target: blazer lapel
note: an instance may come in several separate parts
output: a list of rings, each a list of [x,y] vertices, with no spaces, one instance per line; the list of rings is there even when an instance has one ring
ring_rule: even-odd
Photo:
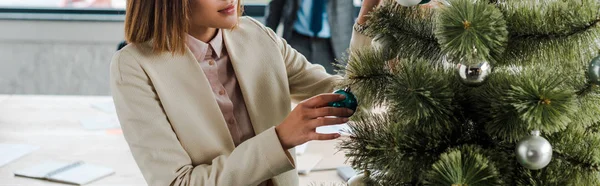
[[[187,49],[184,55],[174,55],[166,53],[156,58],[152,63],[147,63],[153,68],[149,68],[154,72],[149,72],[158,76],[153,83],[156,83],[155,87],[167,90],[182,90],[180,91],[161,91],[159,92],[170,95],[158,95],[170,120],[182,120],[178,123],[189,123],[190,116],[197,116],[202,120],[192,121],[191,125],[202,125],[206,132],[211,133],[215,132],[218,133],[220,146],[230,150],[235,148],[231,135],[211,88],[207,78],[197,61],[189,49]],[[198,131],[191,131],[184,129],[180,129],[178,133],[189,135],[198,135]],[[180,104],[182,103],[190,103],[188,104]]]
[[[247,39],[243,39],[236,30],[241,28],[235,28],[233,29],[227,29],[224,33],[223,31],[225,46],[228,52],[230,60],[234,69],[246,106],[249,115],[255,132],[257,134],[273,126],[271,123],[274,118],[270,118],[264,114],[268,114],[263,110],[270,109],[277,109],[270,105],[271,101],[263,101],[267,99],[261,101],[260,97],[269,96],[270,91],[264,90],[275,86],[268,80],[270,79],[263,78],[268,72],[267,67],[262,64],[264,60],[260,51],[255,48],[247,47],[254,41]],[[271,99],[277,99],[275,96]],[[245,41],[243,43],[238,41]]]

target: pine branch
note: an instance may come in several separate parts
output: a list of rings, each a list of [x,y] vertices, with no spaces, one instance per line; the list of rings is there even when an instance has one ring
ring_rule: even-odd
[[[501,9],[508,24],[508,29],[512,35],[521,36],[562,36],[569,35],[583,29],[600,18],[600,2],[593,0],[571,0],[565,1],[561,0],[553,1],[512,0],[498,0],[497,6]]]
[[[371,13],[368,22],[369,27],[366,31],[367,35],[374,36],[383,34],[384,35],[393,35],[397,33],[401,33],[422,41],[427,41],[432,42],[436,41],[433,32],[434,28],[434,24],[436,17],[432,9],[418,6],[410,7],[405,7],[396,3],[392,0],[386,0],[384,4]]]
[[[436,16],[433,9],[420,7],[405,7],[398,4],[392,0],[388,0],[380,7],[370,14],[370,18],[367,24],[368,28],[366,34],[372,36],[377,43],[381,43],[385,49],[394,54],[399,58],[421,58],[439,62],[446,55],[442,53],[438,43],[433,34],[433,27]]]
[[[592,28],[597,24],[600,22],[600,19],[596,19],[588,23],[584,26],[583,27],[574,29],[570,32],[569,33],[557,34],[551,35],[553,34],[538,34],[520,35],[516,35],[516,34],[511,36],[511,39],[517,40],[524,39],[539,39],[537,40],[551,39],[570,36],[584,32]]]
[[[353,167],[359,170],[370,170],[372,179],[378,180],[379,176],[377,170],[396,170],[394,166],[406,165],[397,161],[401,158],[397,149],[399,140],[397,138],[394,134],[395,127],[391,123],[390,119],[386,116],[366,114],[367,113],[362,113],[359,115],[355,115],[349,124],[352,134],[349,140],[345,140],[340,144],[339,148],[344,150]],[[403,182],[411,180],[413,176],[400,174],[405,177]],[[405,169],[396,169],[399,170],[407,170]]]
[[[597,148],[600,143],[600,139],[598,134],[585,134],[582,129],[577,129],[571,128],[561,132],[548,136],[548,140],[553,144],[553,158],[549,165],[543,169],[534,171],[526,169],[517,165],[517,173],[515,179],[518,185],[596,185],[600,184],[598,177],[599,172],[598,167],[600,151]]]
[[[600,110],[600,95],[600,90],[597,88],[591,88],[591,90],[588,90],[589,92],[577,96],[578,111],[574,113],[573,119],[577,125],[583,127],[587,127],[591,126],[600,122],[600,114],[598,114]]]
[[[452,0],[449,5],[440,9],[435,30],[435,34],[441,46],[443,52],[449,55],[455,61],[459,61],[464,64],[470,65],[477,64],[482,59],[488,61],[495,62],[497,56],[501,55],[504,51],[508,36],[508,32],[506,29],[506,23],[500,11],[494,6],[485,1],[477,0],[478,1],[468,0]]]
[[[582,167],[582,168],[587,170],[588,171],[592,171],[600,173],[600,168],[598,164],[594,164],[583,162],[571,156],[558,152],[554,151],[556,152],[553,152],[553,158],[562,160],[570,163],[574,166]]]
[[[516,185],[516,178],[519,173],[516,171],[517,167],[523,167],[516,161],[515,148],[515,143],[503,143],[501,144],[496,144],[495,146],[485,147],[482,148],[482,154],[490,160],[501,174],[500,177],[505,185]]]
[[[583,67],[587,67],[592,58],[598,56],[600,49],[600,43],[595,41],[600,37],[600,25],[597,23],[588,29],[565,37],[550,37],[546,38],[528,37],[510,37],[506,52],[500,58],[497,66],[506,66],[511,65],[524,66],[543,63],[547,66],[561,66],[566,69],[583,70],[580,72],[575,72],[582,75],[584,71]]]
[[[560,158],[573,165],[581,168],[587,171],[591,171],[600,172],[600,149],[596,148],[600,145],[600,133],[594,132],[586,132],[584,128],[569,128],[568,130],[549,136],[548,139],[552,142],[554,150],[553,154],[558,155],[555,157]],[[572,145],[576,143],[578,145]]]
[[[448,149],[455,148],[464,144],[469,144],[487,141],[475,134],[471,134],[473,131],[473,123],[468,122],[463,125],[459,125],[448,131],[443,131],[445,134],[432,135],[423,131],[418,128],[416,123],[410,123],[405,120],[397,119],[393,119],[393,117],[384,115],[371,115],[360,112],[360,115],[354,116],[350,125],[352,135],[349,139],[342,142],[339,148],[347,152],[346,156],[349,158],[353,167],[360,170],[369,170],[372,174],[371,176],[378,185],[417,185],[423,182],[423,174],[430,170],[433,163],[438,160],[439,156],[443,153],[447,152]]]
[[[390,56],[391,54],[383,52],[382,50],[369,48],[362,48],[364,49],[354,51],[351,55],[346,68],[346,78],[342,85],[346,87],[350,86],[362,106],[369,105],[378,105],[385,102],[387,99],[384,95],[384,91],[387,87],[390,81],[392,75],[388,67]]]
[[[388,52],[398,58],[403,58],[407,59],[414,58],[420,58],[428,60],[435,64],[441,64],[446,56],[441,50],[439,44],[435,41],[422,40],[414,37],[409,34],[404,34],[400,32],[389,35],[377,35],[374,39],[374,43],[381,45],[381,48],[385,49],[384,51]]]
[[[401,117],[412,123],[419,123],[419,127],[425,131],[431,131],[431,135],[438,133],[432,131],[439,131],[450,130],[451,126],[459,120],[455,116],[454,110],[458,107],[454,103],[453,98],[456,96],[453,87],[454,82],[455,84],[453,71],[432,65],[428,61],[417,59],[400,60],[396,67],[397,71],[391,80],[385,95],[392,100],[387,103],[391,107],[390,112],[395,113],[396,116]]]
[[[569,114],[577,110],[574,100],[574,93],[564,89],[561,89],[562,82],[557,78],[548,78],[550,79],[542,80],[523,81],[514,83],[508,91],[503,99],[506,103],[510,104],[524,122],[528,124],[528,129],[534,130],[537,129],[547,132],[556,132],[565,129],[566,127],[571,121]]]
[[[428,172],[425,184],[430,185],[457,185],[474,186],[503,185],[499,171],[495,168],[494,164],[482,155],[481,149],[475,146],[463,146],[463,147],[451,150],[448,152],[441,155],[440,160],[433,165],[433,171]]]
[[[552,133],[564,130],[571,121],[572,114],[579,110],[573,90],[562,80],[565,76],[555,67],[538,68],[536,67],[524,67],[519,69],[497,68],[489,78],[487,84],[468,92],[469,99],[473,101],[475,110],[472,118],[478,123],[485,125],[486,131],[498,140],[504,140],[514,142],[528,135],[529,131],[537,129],[548,133]]]

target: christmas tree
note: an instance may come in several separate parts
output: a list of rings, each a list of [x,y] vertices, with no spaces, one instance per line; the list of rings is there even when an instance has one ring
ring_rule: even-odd
[[[373,38],[373,46],[350,52],[345,69],[345,80],[341,87],[348,87],[359,101],[358,113],[350,121],[351,136],[340,144],[353,167],[363,173],[366,185],[434,185],[457,186],[496,185],[600,185],[600,100],[599,81],[600,59],[596,58],[600,51],[600,0],[452,0],[440,1],[416,0],[421,5],[407,6],[412,0],[388,0],[371,13],[364,32]]]

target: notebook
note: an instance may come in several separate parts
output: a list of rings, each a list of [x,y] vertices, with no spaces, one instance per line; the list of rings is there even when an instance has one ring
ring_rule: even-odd
[[[64,183],[78,185],[83,185],[105,177],[114,174],[114,170],[108,168],[85,163],[80,161],[78,162],[69,163],[54,161],[48,161],[41,164],[15,172],[13,173],[17,176],[40,179],[43,179],[51,181]]]

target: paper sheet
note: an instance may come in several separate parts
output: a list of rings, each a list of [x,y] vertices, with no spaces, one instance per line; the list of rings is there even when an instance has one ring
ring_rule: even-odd
[[[297,156],[297,163],[296,168],[299,174],[308,174],[322,159],[324,157],[318,154],[302,154],[304,155]]]
[[[109,102],[104,102],[92,104],[91,105],[94,109],[105,112],[106,113],[111,114],[116,113],[116,110],[113,101],[107,101]]]
[[[295,149],[296,150],[295,153],[296,155],[300,155],[304,154],[304,153],[306,150],[308,143],[304,143],[304,144],[296,146]]]
[[[108,116],[104,116],[92,117],[79,120],[82,126],[82,127],[88,130],[103,130],[120,129],[120,124],[117,117],[115,115],[112,115]]]
[[[28,145],[24,144],[10,144],[0,143],[0,167],[1,167],[10,163],[38,149],[40,148],[37,146]]]

